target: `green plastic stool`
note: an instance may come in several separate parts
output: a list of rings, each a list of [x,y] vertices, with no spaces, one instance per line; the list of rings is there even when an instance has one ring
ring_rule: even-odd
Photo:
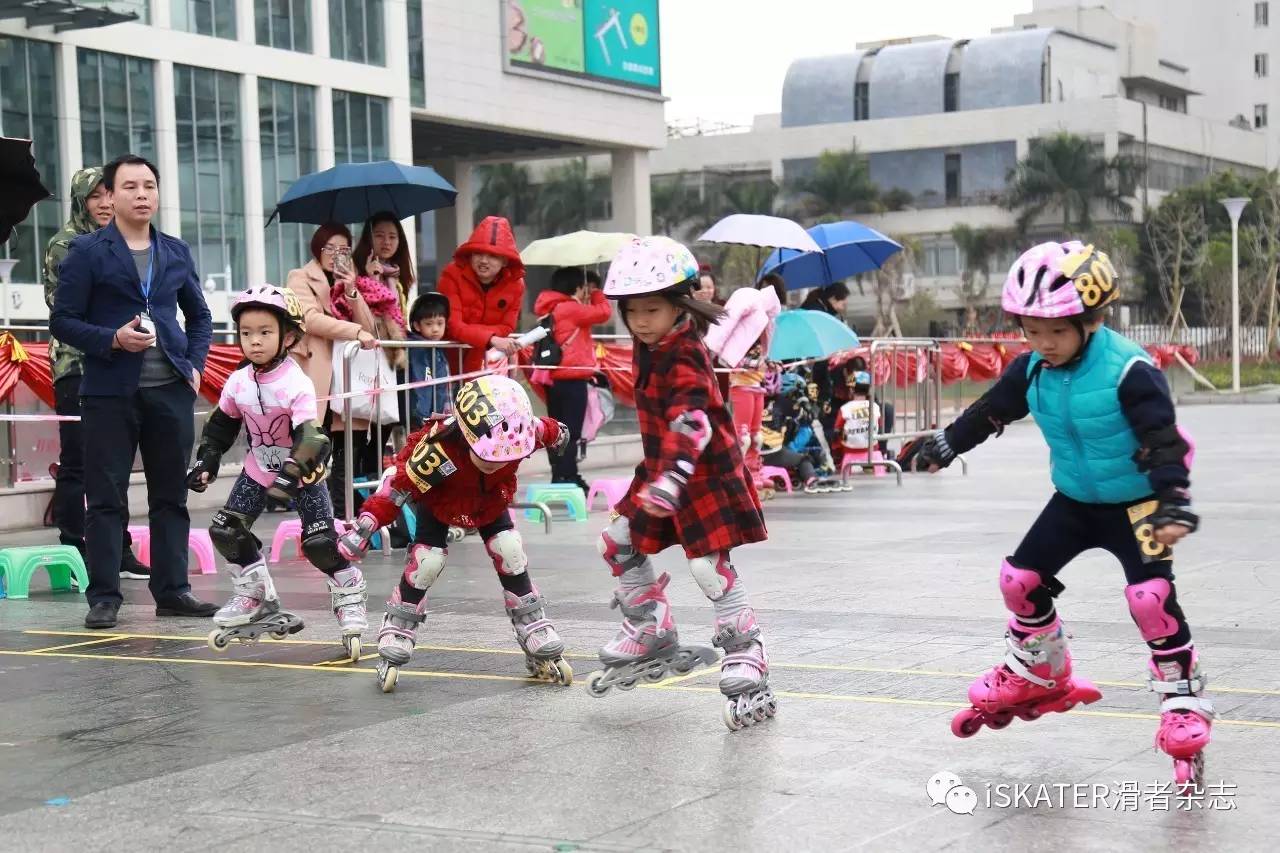
[[[588,510],[584,494],[577,485],[565,483],[529,483],[526,489],[526,503],[560,503],[566,505],[571,519],[577,521],[587,521]],[[525,509],[525,519],[533,519],[537,510]]]
[[[13,599],[28,599],[30,579],[37,569],[44,568],[49,575],[51,592],[72,591],[71,576],[75,576],[81,591],[87,589],[89,582],[87,571],[81,554],[75,547],[66,545],[46,545],[45,546],[13,547],[0,550],[0,576],[3,576],[7,597]]]

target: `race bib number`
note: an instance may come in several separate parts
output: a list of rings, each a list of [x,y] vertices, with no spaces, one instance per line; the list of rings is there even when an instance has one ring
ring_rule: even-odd
[[[442,482],[457,471],[456,465],[449,457],[441,445],[428,439],[423,439],[418,443],[406,464],[406,474],[419,492],[424,493]]]
[[[1150,500],[1128,507],[1127,513],[1143,563],[1147,564],[1172,559],[1172,551],[1170,547],[1159,542],[1154,537],[1154,527],[1150,520],[1158,506],[1158,501]]]
[[[458,394],[456,416],[464,422],[474,435],[486,435],[489,429],[503,420],[495,405],[483,393],[480,382],[472,382],[463,386]]]

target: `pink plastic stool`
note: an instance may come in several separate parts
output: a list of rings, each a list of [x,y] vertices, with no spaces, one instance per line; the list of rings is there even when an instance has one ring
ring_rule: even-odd
[[[196,555],[201,574],[217,573],[217,569],[214,549],[209,532],[205,528],[191,530],[189,534],[189,547]]]
[[[787,470],[781,467],[773,466],[762,466],[760,470],[760,477],[766,480],[780,479],[783,483],[787,492],[792,493],[793,489],[791,479]]]
[[[141,562],[149,565],[150,551],[150,530],[148,525],[131,525],[126,528],[132,540],[136,558]]]
[[[865,462],[884,461],[884,457],[877,447],[869,450],[847,450],[842,458],[842,474],[846,473],[852,469],[857,469]],[[877,466],[872,469],[874,477],[881,477],[886,476],[885,466]]]
[[[301,521],[297,518],[283,520],[276,529],[273,535],[270,554],[270,561],[273,565],[279,563],[285,546],[291,542],[293,543],[295,556],[301,556]]]
[[[586,500],[588,511],[592,508],[595,496],[600,495],[606,497],[607,504],[605,509],[609,510],[625,497],[630,487],[632,478],[597,478],[591,482]]]

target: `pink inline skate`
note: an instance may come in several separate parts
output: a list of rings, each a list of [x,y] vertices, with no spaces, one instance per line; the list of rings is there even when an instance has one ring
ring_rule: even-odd
[[[1051,624],[1019,641],[1011,631],[1017,624],[1011,620],[1006,639],[1009,650],[1004,662],[983,675],[969,687],[968,695],[973,707],[957,714],[952,720],[952,733],[961,738],[975,735],[983,725],[995,730],[1004,729],[1015,716],[1031,722],[1046,713],[1067,711],[1079,704],[1089,704],[1101,698],[1101,692],[1089,681],[1072,677],[1067,638],[1059,618]]]
[[[1201,673],[1195,649],[1190,649],[1190,667],[1184,667],[1180,662],[1164,655],[1151,661],[1149,687],[1163,698],[1160,705],[1161,719],[1155,738],[1155,746],[1173,758],[1175,779],[1180,792],[1202,788],[1204,776],[1204,749],[1211,741],[1211,728],[1214,712],[1211,701],[1202,695],[1208,678]]]

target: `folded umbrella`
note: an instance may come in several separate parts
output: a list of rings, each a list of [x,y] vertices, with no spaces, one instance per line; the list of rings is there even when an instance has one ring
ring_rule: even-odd
[[[298,178],[279,201],[267,224],[278,216],[281,222],[323,224],[328,222],[351,223],[363,222],[375,214],[386,211],[402,220],[427,211],[454,206],[457,190],[430,167],[406,165],[389,160],[369,163],[346,163]]]
[[[768,356],[772,361],[792,361],[804,359],[824,359],[838,352],[859,347],[859,338],[850,328],[836,318],[824,312],[808,310],[788,310],[778,315]]]
[[[637,235],[621,232],[597,232],[582,230],[571,233],[533,241],[521,253],[521,259],[526,266],[586,266],[611,261],[621,247],[631,242]]]
[[[772,272],[783,276],[789,289],[823,286],[881,267],[888,258],[902,249],[901,245],[877,231],[853,220],[814,226],[807,231],[821,248],[821,252],[812,252],[798,255],[793,252],[775,251],[766,259],[759,272],[759,278]]]

